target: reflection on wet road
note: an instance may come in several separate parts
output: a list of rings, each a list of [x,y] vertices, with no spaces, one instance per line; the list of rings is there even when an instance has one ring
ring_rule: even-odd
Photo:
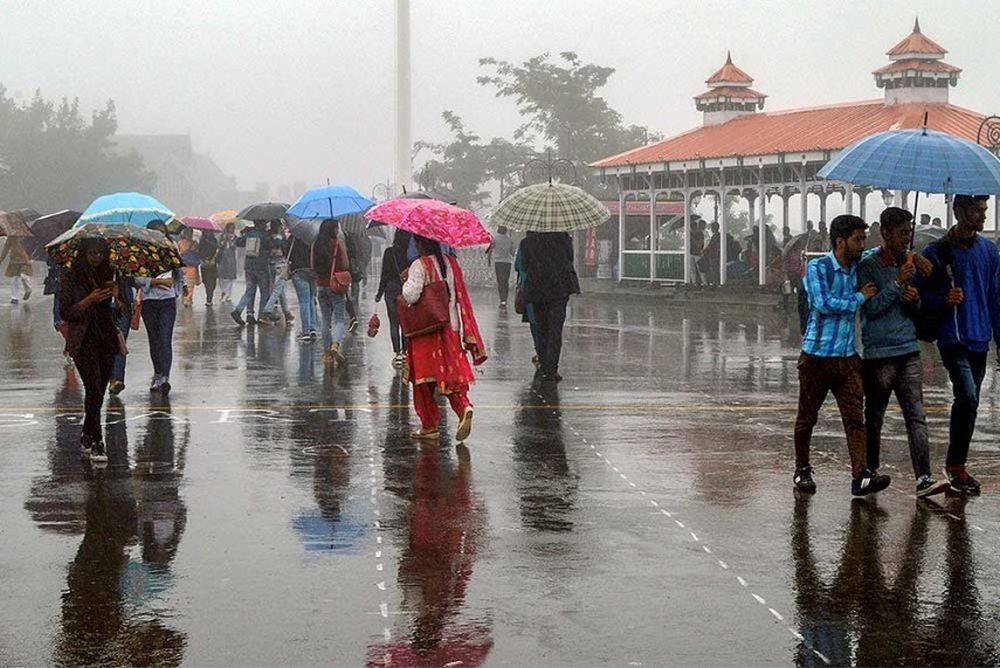
[[[798,500],[791,491],[791,430],[797,392],[795,323],[772,314],[686,313],[583,298],[571,308],[563,368],[566,380],[557,387],[532,387],[528,332],[515,314],[497,311],[494,296],[479,294],[480,320],[492,356],[471,395],[477,406],[475,433],[466,446],[414,444],[409,390],[394,373],[387,339],[352,338],[349,369],[325,373],[317,347],[299,344],[286,330],[235,331],[219,313],[197,309],[179,314],[172,401],[152,400],[143,389],[151,371],[143,336],[133,344],[124,394],[107,405],[109,467],[94,471],[77,456],[82,388],[63,362],[41,304],[0,318],[0,513],[4,519],[0,547],[0,664],[233,664],[444,665],[879,664],[1000,664],[1000,493],[998,375],[988,374],[970,465],[985,485],[981,499],[915,502],[901,414],[893,407],[887,417],[884,468],[894,476],[894,487],[876,499],[852,501],[840,422],[831,406],[822,414],[814,442],[818,495]],[[946,447],[949,388],[934,350],[924,354],[933,464],[940,469]]]

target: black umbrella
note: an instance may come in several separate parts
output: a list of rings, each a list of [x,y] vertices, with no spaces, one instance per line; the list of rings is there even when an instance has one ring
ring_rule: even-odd
[[[941,227],[925,226],[918,226],[913,233],[913,251],[918,252],[923,250],[931,243],[941,239],[947,234],[947,230]]]
[[[32,222],[29,226],[34,238],[30,240],[32,248],[27,250],[35,260],[45,260],[44,246],[71,228],[77,221],[81,215],[79,211],[65,210],[39,217]]]
[[[822,239],[819,233],[815,231],[810,231],[792,237],[785,245],[782,251],[783,255],[787,256],[791,253],[812,252],[821,252],[825,250],[822,246]]]
[[[257,222],[262,221],[279,220],[285,218],[289,205],[285,203],[275,202],[264,202],[251,205],[241,211],[237,217],[241,219]]]

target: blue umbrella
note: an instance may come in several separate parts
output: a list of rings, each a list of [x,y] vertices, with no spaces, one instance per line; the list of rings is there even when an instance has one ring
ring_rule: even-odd
[[[74,227],[81,227],[89,223],[120,224],[130,224],[140,227],[144,227],[149,223],[155,220],[166,222],[174,217],[174,213],[156,198],[144,194],[133,192],[124,192],[100,196],[92,202],[75,223]]]
[[[325,186],[307,190],[288,210],[288,214],[300,219],[308,219],[312,220],[334,218],[350,214],[361,213],[374,206],[374,202],[348,186]]]
[[[947,134],[922,128],[913,130],[900,130],[881,132],[861,139],[844,149],[818,172],[818,176],[822,178],[871,187],[929,193],[979,195],[1000,194],[1000,160],[986,149],[970,141]]]

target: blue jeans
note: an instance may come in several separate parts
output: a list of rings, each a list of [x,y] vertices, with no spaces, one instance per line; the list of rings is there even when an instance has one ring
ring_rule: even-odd
[[[314,279],[307,273],[299,271],[292,274],[291,280],[297,296],[299,304],[301,333],[306,334],[318,330],[318,326],[315,309],[315,301],[317,293],[317,287]]]
[[[288,309],[285,291],[286,291],[287,280],[275,278],[274,284],[269,297],[261,313],[272,314],[275,310],[276,305],[280,305],[282,313],[287,313]]]
[[[965,466],[970,444],[974,432],[978,409],[981,386],[984,379],[988,352],[974,352],[961,345],[957,345],[940,349],[943,364],[948,372],[953,388],[953,401],[950,418],[949,445],[946,460],[946,466]]]
[[[346,296],[335,294],[329,287],[319,286],[318,291],[319,304],[322,316],[322,335],[323,345],[328,348],[333,343],[342,344],[346,334]]]
[[[118,354],[114,356],[114,361],[111,380],[118,381],[124,383],[126,362],[126,356]],[[130,315],[124,314],[116,317],[116,325],[126,341],[127,341],[131,328],[131,319]]]
[[[262,314],[266,312],[265,306],[270,294],[271,283],[269,270],[266,268],[247,268],[245,272],[246,286],[245,291],[235,309],[236,313],[242,313],[246,308],[248,315],[253,316],[254,312],[253,300],[256,292],[259,290],[259,299],[260,313]]]
[[[142,307],[142,317],[147,333],[151,358],[154,370],[154,384],[160,381],[169,379],[172,363],[172,338],[176,316],[177,302],[175,298],[160,300],[144,300]]]

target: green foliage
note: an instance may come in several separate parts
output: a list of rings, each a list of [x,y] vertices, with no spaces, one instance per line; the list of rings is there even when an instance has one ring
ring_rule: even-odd
[[[82,210],[99,194],[124,190],[151,190],[156,176],[145,169],[142,159],[135,152],[124,154],[116,151],[113,144],[117,123],[115,107],[110,100],[102,110],[93,113],[88,122],[80,110],[78,100],[63,99],[58,103],[42,98],[38,91],[29,103],[19,104],[8,96],[5,88],[0,85],[0,209],[12,209],[30,207],[40,211],[51,211],[66,208]]]

